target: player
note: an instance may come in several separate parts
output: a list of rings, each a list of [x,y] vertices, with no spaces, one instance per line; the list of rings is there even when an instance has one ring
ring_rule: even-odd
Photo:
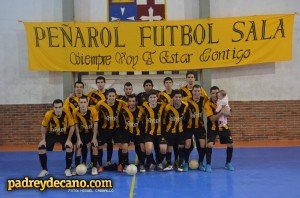
[[[123,100],[125,102],[129,101],[128,100],[128,98],[131,94],[132,96],[133,91],[133,87],[131,82],[126,82],[124,85],[124,94],[126,95],[122,95],[118,97],[118,99]]]

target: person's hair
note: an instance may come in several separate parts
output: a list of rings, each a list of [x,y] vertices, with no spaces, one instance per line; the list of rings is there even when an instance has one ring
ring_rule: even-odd
[[[115,93],[116,95],[116,90],[113,88],[111,88],[107,90],[106,95],[108,95],[110,93]]]
[[[151,95],[156,95],[157,97],[157,93],[158,94],[156,90],[150,90],[148,94],[147,93],[147,98],[148,100]]]
[[[137,98],[135,94],[132,94],[128,96],[128,100],[131,98],[135,98],[135,99],[137,102]]]
[[[221,93],[224,98],[226,95],[226,91],[225,90],[221,90],[217,92],[220,93]]]
[[[195,84],[192,89],[193,90],[196,88],[200,88],[202,87],[198,84]]]
[[[194,77],[195,79],[196,77],[196,76],[195,72],[191,71],[187,71],[186,76],[187,79],[188,75],[192,74]]]
[[[127,87],[132,86],[132,83],[130,82],[126,82],[124,85],[124,89],[127,85]]]
[[[210,92],[212,92],[214,90],[219,90],[219,87],[215,86],[213,86],[210,88]]]
[[[88,100],[87,96],[83,95],[78,99],[80,100],[81,99],[85,99],[87,102]]]
[[[143,86],[144,88],[146,84],[149,83],[152,85],[153,88],[153,84],[152,80],[148,79],[144,81]]]
[[[98,76],[95,81],[97,85],[97,81],[99,80],[103,80],[105,84],[106,82],[106,81],[105,77],[101,76]]]
[[[81,81],[77,81],[74,83],[74,87],[76,87],[76,84],[82,84],[84,89],[84,83]]]
[[[171,77],[167,77],[163,79],[165,80],[163,81],[165,85],[166,80],[167,81],[171,81],[173,84],[173,81]]]
[[[182,92],[178,89],[174,89],[176,90],[173,90],[171,97],[173,98],[176,94],[178,94],[182,95]]]
[[[63,101],[60,99],[55,99],[52,104],[53,108],[54,106],[54,104],[61,104],[59,103],[63,104]]]

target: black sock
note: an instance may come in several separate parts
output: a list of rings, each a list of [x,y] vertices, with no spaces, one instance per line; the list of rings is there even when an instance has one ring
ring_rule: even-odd
[[[157,164],[161,164],[163,162],[166,155],[167,154],[164,154],[160,153],[157,163]]]
[[[75,161],[75,165],[76,167],[80,164],[81,156],[76,156]]]
[[[199,156],[199,162],[203,162],[206,152],[206,148],[202,148],[200,147],[199,149],[197,148]]]
[[[147,165],[148,165],[152,164],[150,163],[155,164],[154,158],[153,157],[153,153],[152,153],[148,155],[146,155],[147,159],[147,163],[146,161]]]
[[[155,157],[155,158],[157,162],[160,157],[160,149],[159,144],[154,143]]]
[[[119,163],[120,164],[122,164],[123,166],[124,162],[124,156],[122,152],[121,153],[118,157]],[[121,151],[122,151],[122,150],[121,149]]]
[[[206,151],[206,163],[210,165],[211,163],[211,162],[212,148],[208,148],[207,146]]]
[[[184,150],[184,158],[186,163],[190,162],[189,161],[190,152],[190,148],[187,149],[186,147]]]
[[[184,148],[178,148],[179,162],[179,164],[182,164],[183,163],[184,153]]]
[[[93,167],[97,167],[97,163],[98,157],[97,155],[92,155],[91,160],[92,158]]]
[[[140,159],[141,151],[142,153],[141,148],[139,144],[135,144],[135,150],[136,154],[138,157],[138,159]]]
[[[124,165],[128,165],[128,152],[124,153],[122,153],[123,162],[121,163]]]
[[[233,148],[229,147],[228,146],[226,152],[227,156],[226,159],[226,163],[230,163],[232,158]]]
[[[111,142],[107,144],[107,162],[111,161],[112,159],[113,150],[113,146],[112,142]]]
[[[174,158],[176,162],[178,159],[178,144],[174,144],[173,146]]]
[[[119,148],[118,153],[118,158],[119,160],[122,156],[122,150],[123,149]]]
[[[171,152],[167,152],[166,155],[166,159],[167,163],[171,164],[171,157],[172,153]]]
[[[43,170],[47,170],[48,172],[47,165],[47,157],[46,153],[42,154],[39,154],[39,158],[40,162],[41,165]]]
[[[103,149],[98,149],[98,162],[99,166],[102,166],[102,161],[103,153]]]
[[[65,160],[66,162],[66,169],[70,169],[72,162],[72,158],[73,152],[66,152]]]
[[[87,158],[87,156],[88,150],[86,145],[84,145],[84,147],[83,145],[81,149],[82,155],[82,163],[85,164],[86,164]]]
[[[140,165],[144,165],[145,161],[146,153],[141,151],[140,156],[139,163]]]
[[[191,143],[191,145],[189,149],[189,156],[191,152],[192,152],[194,148],[194,142],[192,138]]]

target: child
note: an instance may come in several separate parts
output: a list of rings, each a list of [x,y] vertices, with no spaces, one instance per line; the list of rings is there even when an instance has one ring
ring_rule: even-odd
[[[226,107],[230,108],[229,106],[228,97],[225,91],[224,90],[220,90],[217,95],[218,96],[217,107],[216,112],[222,111],[220,110],[224,107]],[[223,115],[218,119],[219,128],[220,127],[225,127],[227,124],[227,117]]]

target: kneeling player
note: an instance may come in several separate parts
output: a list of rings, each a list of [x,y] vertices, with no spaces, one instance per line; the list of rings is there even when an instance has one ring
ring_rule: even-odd
[[[97,139],[98,127],[98,114],[94,107],[88,107],[88,101],[87,97],[83,96],[79,99],[79,109],[74,110],[73,115],[73,116],[75,123],[75,128],[77,139],[77,148],[76,155],[75,164],[77,167],[80,163],[82,152],[82,147],[86,147],[89,148],[92,146],[92,159],[93,166],[92,171],[92,175],[96,175],[98,174],[96,166],[97,166],[97,162],[98,148],[97,150],[98,143]]]
[[[172,150],[174,145],[178,145],[179,163],[177,169],[179,171],[183,171],[184,146],[185,137],[184,136],[184,131],[186,127],[189,112],[188,105],[186,102],[182,102],[182,95],[180,91],[178,90],[174,90],[173,97],[173,104],[168,104],[166,107],[166,135],[168,144],[168,148],[166,158],[167,163],[164,169],[164,171],[172,170],[173,168],[171,162],[171,158]]]
[[[145,163],[145,154],[144,139],[143,134],[141,130],[141,121],[143,113],[143,108],[137,106],[137,99],[135,95],[129,95],[128,98],[128,106],[124,106],[122,109],[120,117],[120,125],[123,132],[122,137],[122,155],[121,159],[123,167],[127,165],[128,165],[128,146],[130,141],[134,142],[135,147],[140,147],[142,151],[136,153],[138,157],[139,163],[139,168],[140,172],[145,172],[144,161]]]
[[[41,132],[42,134],[42,139],[38,145],[39,157],[42,168],[43,169],[38,176],[40,178],[48,175],[47,160],[46,150],[49,151],[53,151],[54,146],[56,142],[61,143],[66,150],[66,159],[65,157],[66,162],[65,175],[68,176],[73,176],[70,169],[72,162],[72,157],[73,145],[71,141],[71,138],[74,132],[74,121],[69,111],[63,110],[63,100],[57,99],[53,101],[52,107],[53,105],[53,110],[48,111],[45,116],[42,122]]]

